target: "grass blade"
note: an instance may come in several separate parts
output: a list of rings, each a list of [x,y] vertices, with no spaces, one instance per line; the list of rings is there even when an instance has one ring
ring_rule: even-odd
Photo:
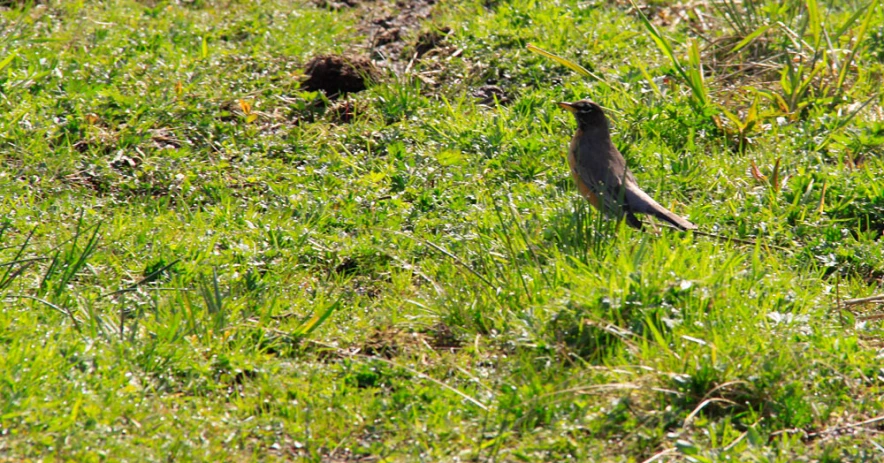
[[[675,69],[685,81],[689,81],[687,74],[677,57],[675,55],[669,43],[656,28],[638,7],[634,2],[632,2],[633,8],[639,13],[639,17],[642,23],[648,31],[652,39],[658,47],[670,61]]]
[[[552,53],[532,44],[528,44],[527,49],[542,56],[546,57],[572,70],[585,77],[591,78],[601,82],[605,82],[604,79],[588,70],[577,63]]]
[[[864,36],[870,24],[871,20],[874,15],[878,2],[878,0],[873,0],[867,8],[866,16],[854,40],[854,45],[849,54],[841,66],[836,84],[836,88],[839,92],[846,78],[848,69],[850,68],[850,64],[853,60],[861,45]],[[844,25],[847,26],[853,21],[853,17]]]
[[[14,52],[11,54],[2,61],[0,61],[0,71],[1,71],[6,67],[18,56],[18,52]]]
[[[771,179],[771,185],[774,191],[774,192],[778,193],[780,188],[780,182],[779,173],[781,158],[778,157],[775,162],[775,163]]]
[[[164,272],[168,270],[182,260],[179,258],[167,265],[151,273],[140,280],[124,288],[108,293],[101,295],[100,298],[102,298],[133,291],[139,286],[153,282],[161,276]]]
[[[695,98],[702,108],[706,106],[708,101],[704,83],[703,67],[700,58],[699,48],[696,41],[692,39],[689,49],[689,61],[691,65],[687,70],[690,78],[689,83]]]
[[[850,114],[840,122],[838,124],[835,128],[829,131],[825,139],[816,146],[815,150],[818,151],[823,149],[831,140],[834,134],[849,123],[858,113],[864,109],[876,99],[879,97],[879,93],[876,93]]]
[[[328,319],[332,314],[336,310],[340,307],[340,298],[320,312],[314,315],[305,321],[295,330],[294,335],[302,337],[308,335],[312,332]]]
[[[633,102],[637,102],[621,85],[613,86],[611,85],[601,77],[578,64],[572,61],[545,50],[532,44],[528,44],[526,48],[531,51],[540,55],[548,58],[576,72],[581,75],[592,79],[606,86],[611,89],[616,91]]]
[[[844,24],[835,32],[835,38],[840,37],[846,33],[849,28],[854,24],[863,13],[870,15],[874,12],[877,6],[877,0],[872,0],[868,4],[854,12],[852,16],[846,20]]]
[[[808,23],[813,41],[813,49],[817,50],[822,37],[822,25],[818,5],[816,0],[806,0],[806,4],[808,15]]]
[[[661,52],[669,59],[672,66],[691,90],[694,102],[699,108],[703,108],[708,105],[708,101],[703,81],[703,73],[699,55],[699,48],[694,40],[692,41],[689,50],[689,60],[691,68],[687,69],[676,56],[670,44],[637,6],[630,0],[635,10],[639,13],[639,17],[642,23]]]
[[[5,289],[18,275],[22,269],[20,268],[11,278],[9,273],[13,272],[13,265],[9,265],[2,278],[0,278],[0,289]],[[30,232],[23,243],[19,247],[18,251],[13,259],[11,264],[17,262],[21,262],[21,257],[27,247],[37,228],[36,225]],[[8,224],[3,227],[3,233],[8,228]]]
[[[643,63],[639,61],[635,61],[634,64],[638,69],[642,75],[646,80],[653,91],[658,97],[662,96],[662,92],[654,81],[652,77],[647,70]]]
[[[771,25],[763,25],[751,33],[738,43],[731,49],[731,53],[735,53],[739,51],[751,43],[757,38],[762,35],[770,29]]]

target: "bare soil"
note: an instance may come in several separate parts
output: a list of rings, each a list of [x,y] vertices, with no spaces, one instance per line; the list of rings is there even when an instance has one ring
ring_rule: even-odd
[[[362,57],[333,55],[320,55],[309,61],[304,72],[310,77],[303,84],[303,88],[310,90],[321,90],[330,98],[335,98],[343,94],[358,92],[366,89],[368,85],[379,79],[380,73],[371,61]]]

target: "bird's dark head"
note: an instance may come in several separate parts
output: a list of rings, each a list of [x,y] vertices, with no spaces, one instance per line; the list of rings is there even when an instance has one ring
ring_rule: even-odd
[[[596,103],[590,100],[585,99],[572,103],[562,102],[556,103],[561,107],[571,112],[575,117],[580,128],[584,130],[595,128],[608,128],[608,124],[607,119],[601,107]]]

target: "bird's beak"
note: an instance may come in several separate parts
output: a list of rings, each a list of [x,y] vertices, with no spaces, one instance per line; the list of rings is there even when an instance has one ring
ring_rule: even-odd
[[[558,102],[557,105],[564,109],[570,111],[568,112],[574,113],[576,112],[576,108],[570,103],[564,102]]]

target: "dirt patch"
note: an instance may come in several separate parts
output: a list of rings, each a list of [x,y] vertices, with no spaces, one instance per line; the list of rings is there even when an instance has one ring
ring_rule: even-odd
[[[437,350],[443,350],[452,351],[462,348],[463,343],[450,327],[444,323],[440,322],[432,327],[427,333],[430,337],[430,343],[433,348]]]
[[[331,55],[314,57],[306,66],[305,73],[308,78],[302,82],[302,87],[308,90],[323,90],[331,100],[345,94],[358,92],[375,80],[381,71],[385,75],[392,74],[402,77],[408,76],[421,80],[423,92],[432,93],[442,89],[451,90],[453,85],[459,86],[458,93],[470,91],[469,86],[462,85],[465,75],[460,67],[451,67],[449,60],[460,56],[464,51],[449,41],[453,29],[436,24],[428,25],[434,14],[438,0],[310,0],[314,5],[336,11],[347,9],[346,15],[361,18],[356,28],[367,40],[350,52],[368,59],[358,59]],[[351,104],[331,104],[326,110],[326,119],[336,124],[348,123],[364,111]],[[356,71],[345,68],[342,60],[357,67]],[[363,63],[371,63],[365,69],[357,70]],[[487,98],[480,95],[480,100],[494,101],[494,97]],[[506,100],[498,94],[498,102]],[[497,82],[483,82],[493,84]]]
[[[432,50],[439,48],[447,35],[451,32],[450,28],[444,27],[418,34],[423,23],[432,16],[436,0],[402,0],[395,2],[376,2],[364,7],[367,11],[366,17],[374,18],[364,22],[359,28],[370,37],[371,56],[373,60],[401,75],[412,61],[420,58]]]
[[[83,162],[79,169],[74,173],[67,175],[62,178],[63,183],[71,185],[77,185],[91,190],[100,195],[104,195],[110,192],[113,187],[113,181],[101,166],[91,163]]]
[[[483,85],[475,90],[472,94],[474,97],[478,99],[480,104],[488,106],[505,105],[511,101],[505,92],[501,87],[494,85]]]
[[[304,89],[314,91],[324,91],[329,98],[335,98],[344,94],[358,92],[366,89],[368,85],[378,80],[381,75],[372,62],[364,58],[359,57],[335,55],[321,55],[314,58],[307,63],[305,73],[310,77],[302,83]]]
[[[429,88],[438,88],[442,81],[449,81],[445,70],[448,58],[459,56],[463,51],[446,41],[453,30],[448,27],[427,27],[426,22],[433,16],[438,0],[310,0],[314,5],[334,11],[349,10],[346,14],[362,18],[355,28],[368,39],[358,47],[359,55],[367,57],[374,66],[374,71],[364,69],[362,75],[369,76],[368,83],[377,75],[376,70],[381,69],[399,76],[412,75],[420,80]],[[319,56],[310,61],[305,72],[310,78],[302,85],[309,90],[323,90],[331,97],[337,94],[357,92],[365,87],[365,83],[356,76],[348,76],[338,62],[326,62],[330,56]],[[338,108],[344,110],[341,119],[346,122],[351,116],[347,108]],[[354,87],[349,87],[341,81],[346,78]],[[334,68],[331,75],[325,72],[325,68]],[[356,60],[349,58],[354,65]],[[341,74],[340,78],[334,74]]]
[[[404,353],[421,349],[423,336],[418,333],[410,333],[395,327],[391,327],[386,329],[376,329],[359,348],[360,353],[367,356],[375,356],[390,359]]]
[[[335,11],[355,7],[359,5],[359,2],[356,0],[344,0],[340,1],[328,0],[314,0],[313,4],[320,8],[324,8]]]

